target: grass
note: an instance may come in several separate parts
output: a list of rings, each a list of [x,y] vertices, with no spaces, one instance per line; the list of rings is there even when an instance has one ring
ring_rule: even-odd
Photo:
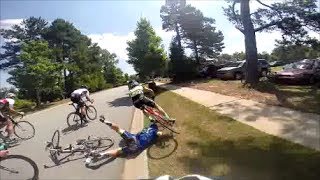
[[[173,117],[177,119],[177,127],[182,134],[175,136],[179,144],[177,149],[171,156],[159,160],[149,159],[149,168],[151,177],[155,177],[166,174],[176,177],[194,173],[209,176],[223,176],[227,179],[251,179],[255,180],[270,179],[318,179],[320,176],[320,153],[282,139],[266,134],[246,125],[240,123],[228,117],[220,115],[213,111],[167,90],[158,95],[156,99],[157,103],[161,106]]]
[[[226,81],[213,79],[211,80],[199,80],[191,82],[180,83],[177,85],[184,86],[199,89],[210,91],[239,98],[248,99],[267,104],[286,107],[305,112],[317,113],[320,114],[320,89],[315,88],[311,86],[299,86],[287,85],[275,84],[270,82],[264,81],[259,83],[257,88],[251,89],[243,87],[240,81]]]

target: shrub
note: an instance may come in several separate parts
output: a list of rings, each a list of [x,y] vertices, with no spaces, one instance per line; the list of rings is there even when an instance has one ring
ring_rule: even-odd
[[[15,102],[15,109],[31,109],[36,106],[36,103],[29,100],[21,99],[17,99]]]

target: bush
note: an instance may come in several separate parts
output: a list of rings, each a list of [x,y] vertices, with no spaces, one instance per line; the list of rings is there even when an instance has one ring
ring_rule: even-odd
[[[36,103],[29,100],[21,99],[17,99],[15,102],[15,109],[31,109],[36,106]]]

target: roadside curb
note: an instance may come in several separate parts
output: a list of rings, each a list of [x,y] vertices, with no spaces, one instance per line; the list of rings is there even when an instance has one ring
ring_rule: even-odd
[[[132,159],[125,159],[124,170],[123,169],[122,179],[148,179],[149,177],[148,161],[146,151],[144,151],[136,157]],[[139,132],[143,127],[144,125],[144,117],[143,113],[139,109],[135,108],[131,125],[130,132],[135,133]]]

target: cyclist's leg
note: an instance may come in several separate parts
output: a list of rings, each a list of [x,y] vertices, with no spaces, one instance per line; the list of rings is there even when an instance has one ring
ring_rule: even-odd
[[[5,131],[8,133],[7,138],[11,138],[14,132],[13,127],[13,123],[7,118],[6,117],[7,120],[2,124],[6,125],[6,127]]]
[[[143,101],[145,105],[146,105],[150,107],[152,107],[156,109],[168,119],[171,119],[167,113],[156,103],[152,100],[146,97],[144,97]]]
[[[116,149],[110,150],[100,153],[101,156],[106,156],[117,157],[121,155],[122,154],[123,154],[122,148],[118,148]]]

